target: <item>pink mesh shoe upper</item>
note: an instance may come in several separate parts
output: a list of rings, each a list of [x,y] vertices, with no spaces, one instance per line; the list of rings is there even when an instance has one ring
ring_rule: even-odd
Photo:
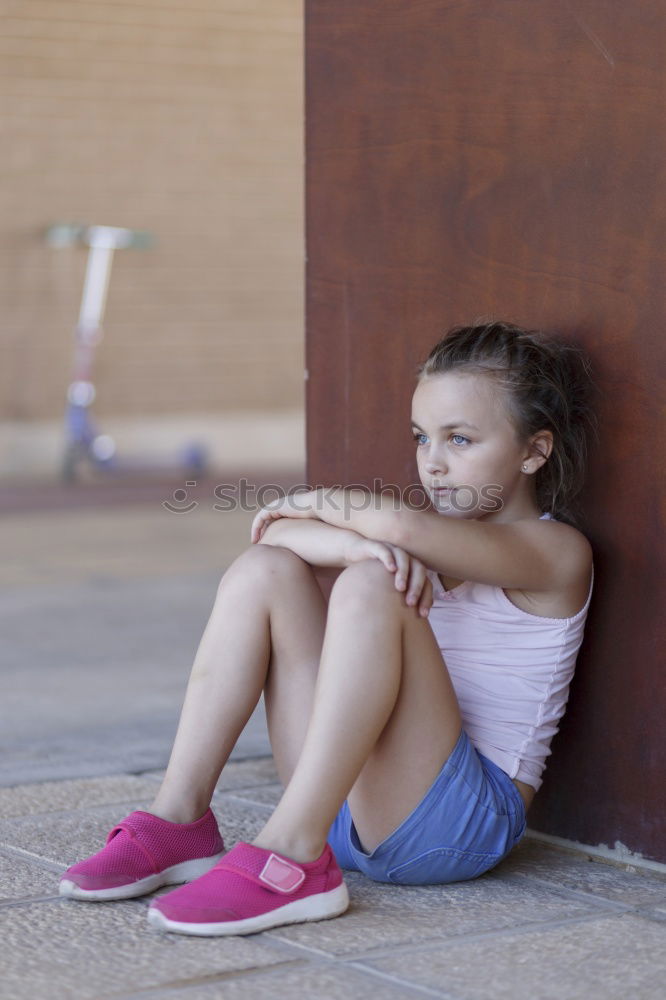
[[[329,891],[343,882],[342,872],[328,843],[320,857],[314,862],[300,863],[247,843],[240,842],[208,872],[189,884],[170,892],[151,903],[151,907],[159,910],[170,920],[195,923],[211,923],[247,919],[305,897]]]
[[[101,851],[69,868],[62,877],[74,882],[82,888],[91,890],[116,887],[138,881],[185,861],[213,856],[223,851],[223,842],[212,810],[208,809],[202,818],[192,824],[175,824],[143,811],[134,811],[109,832],[105,846]]]

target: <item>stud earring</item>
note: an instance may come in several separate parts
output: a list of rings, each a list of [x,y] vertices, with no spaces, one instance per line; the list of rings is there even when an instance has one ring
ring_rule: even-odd
[[[523,464],[522,469],[524,471],[528,470],[527,469],[527,465]]]

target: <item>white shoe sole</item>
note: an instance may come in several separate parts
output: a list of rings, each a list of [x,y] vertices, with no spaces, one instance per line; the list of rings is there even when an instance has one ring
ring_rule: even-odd
[[[349,905],[349,899],[347,887],[344,882],[333,890],[297,900],[255,917],[234,921],[225,921],[217,923],[196,923],[171,920],[151,905],[148,911],[148,920],[151,926],[161,930],[199,936],[242,935],[261,931],[286,924],[319,920],[332,918],[340,915],[346,911]]]
[[[60,883],[59,894],[66,897],[88,901],[99,901],[125,899],[148,894],[163,886],[177,884],[192,881],[204,874],[222,858],[223,852],[207,858],[190,860],[170,867],[161,872],[132,883],[112,888],[85,890],[70,879],[62,879]]]

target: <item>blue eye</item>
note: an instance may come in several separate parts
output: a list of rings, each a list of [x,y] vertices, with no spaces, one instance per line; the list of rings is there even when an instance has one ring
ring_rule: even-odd
[[[461,447],[465,444],[469,444],[471,440],[460,434],[451,434],[451,439],[456,447]],[[414,432],[413,437],[418,447],[425,445],[428,439],[427,435],[423,433]]]

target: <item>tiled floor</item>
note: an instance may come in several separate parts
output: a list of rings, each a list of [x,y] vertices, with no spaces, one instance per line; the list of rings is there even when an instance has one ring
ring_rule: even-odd
[[[61,899],[57,894],[57,876],[67,865],[99,848],[111,826],[133,809],[147,807],[159,781],[159,771],[142,774],[59,781],[0,789],[0,939],[3,953],[2,1000],[177,998],[380,998],[431,996],[459,1000],[616,1000],[661,998],[666,977],[666,879],[658,874],[634,872],[525,839],[500,866],[476,880],[444,886],[413,887],[374,884],[359,873],[346,873],[351,899],[349,911],[334,920],[289,926],[242,938],[192,938],[155,932],[145,921],[149,898],[97,904]],[[270,757],[228,764],[213,801],[227,847],[255,835],[281,790]]]

